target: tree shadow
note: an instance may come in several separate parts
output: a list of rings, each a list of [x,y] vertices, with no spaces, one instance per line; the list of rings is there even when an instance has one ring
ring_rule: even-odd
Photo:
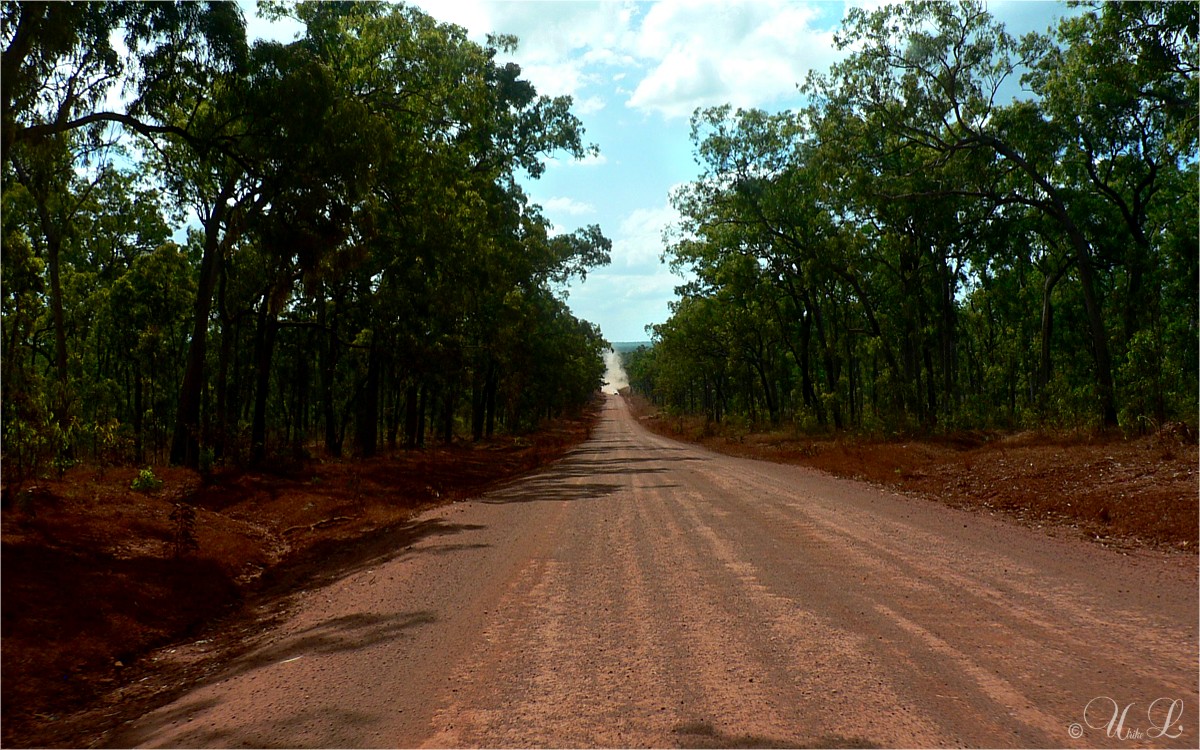
[[[326,654],[352,651],[400,637],[410,630],[435,622],[433,612],[417,611],[391,615],[357,613],[336,617],[287,635],[277,642],[266,642],[290,612],[292,597],[303,591],[322,587],[405,554],[444,553],[481,544],[415,546],[418,542],[484,528],[477,524],[455,524],[436,517],[403,522],[376,530],[350,543],[333,539],[315,543],[301,559],[271,571],[237,610],[207,623],[202,631],[192,633],[192,639],[202,637],[207,644],[202,650],[183,644],[179,650],[197,652],[180,662],[141,660],[132,669],[163,680],[157,688],[122,702],[121,710],[91,725],[89,735],[115,728],[117,733],[102,740],[110,746],[127,747],[139,741],[129,731],[146,732],[144,727],[133,728],[125,722],[156,710],[201,687],[269,665],[310,654]],[[203,701],[184,700],[179,707],[170,709],[175,718],[204,710]],[[168,726],[171,722],[155,717],[151,730]],[[188,744],[225,744],[221,741],[188,740]],[[280,742],[285,746],[291,744],[285,736]]]
[[[287,635],[282,639],[251,651],[237,660],[236,664],[221,673],[221,679],[225,680],[273,664],[291,661],[310,655],[324,655],[354,651],[397,639],[411,629],[436,622],[436,616],[431,611],[416,611],[397,615],[354,613],[332,618]]]
[[[307,548],[303,558],[266,574],[260,586],[260,594],[264,596],[284,596],[300,588],[327,585],[359,572],[376,566],[407,552],[418,542],[431,538],[448,536],[485,527],[481,525],[452,523],[439,518],[428,518],[421,520],[409,520],[385,526],[357,537],[352,543],[336,539],[320,540]]]
[[[839,735],[829,735],[813,738],[773,738],[747,734],[728,734],[717,731],[710,723],[698,721],[679,725],[672,731],[679,737],[678,748],[805,748],[822,749],[831,748],[879,748],[878,744],[861,737],[846,737]]]
[[[265,719],[229,727],[206,727],[184,732],[175,738],[176,745],[186,747],[315,747],[351,747],[362,741],[363,728],[382,725],[382,717],[359,710],[349,710],[324,706],[299,711],[279,718]]]
[[[677,452],[688,453],[686,448],[654,448],[651,455],[645,455],[646,447],[624,438],[594,437],[586,443],[572,450],[557,463],[542,471],[507,484],[481,497],[480,502],[492,504],[535,502],[552,502],[601,499],[628,487],[627,478],[632,475],[666,474],[673,470],[672,464],[704,460],[694,455],[670,455]],[[656,488],[667,488],[679,486],[674,484],[658,484]]]
[[[283,665],[312,656],[351,652],[405,637],[410,630],[437,622],[434,612],[414,611],[395,615],[356,613],[335,617],[288,634],[279,640],[255,647],[229,661],[227,666],[188,686],[189,693],[202,686],[225,681],[275,665]],[[290,733],[300,719],[290,719],[285,722],[273,722],[269,732],[257,732],[251,727],[209,729],[175,738],[189,746],[297,746],[298,737]],[[220,698],[189,698],[135,726],[128,726],[107,739],[106,745],[114,747],[129,747],[154,736],[161,731],[215,707],[222,702]],[[318,747],[345,746],[356,738],[356,734],[336,742],[319,739],[310,745]],[[350,728],[361,727],[361,721],[356,724],[324,723],[331,732],[338,726]]]

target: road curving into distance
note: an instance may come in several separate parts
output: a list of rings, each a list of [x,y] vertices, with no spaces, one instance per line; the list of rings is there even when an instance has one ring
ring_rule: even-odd
[[[1195,556],[1149,553],[1125,554],[796,467],[724,456],[651,434],[635,422],[621,397],[609,396],[594,436],[557,465],[475,500],[440,508],[414,521],[414,543],[384,562],[296,594],[284,622],[216,676],[108,738],[111,745],[354,747],[794,746],[1197,747],[1198,610]]]

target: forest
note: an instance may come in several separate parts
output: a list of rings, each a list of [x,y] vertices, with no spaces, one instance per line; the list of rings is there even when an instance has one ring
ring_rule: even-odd
[[[517,40],[496,35],[483,44],[413,8],[379,2],[260,4],[267,17],[290,16],[305,28],[290,44],[248,39],[243,13],[234,3],[3,3],[3,373],[3,452],[6,495],[30,478],[89,459],[106,464],[174,463],[207,471],[217,464],[253,466],[321,451],[367,457],[387,448],[530,431],[544,418],[580,409],[601,384],[604,343],[597,326],[574,317],[565,303],[564,283],[608,262],[610,242],[595,224],[558,235],[520,187],[519,177],[538,178],[551,154],[580,158],[594,152],[568,98],[541,97],[515,64],[496,62]]]
[[[728,106],[697,110],[691,122],[698,177],[671,195],[682,221],[664,235],[665,257],[687,280],[667,322],[649,328],[654,344],[624,357],[632,386],[671,413],[702,415],[712,424],[793,425],[800,430],[893,433],[991,429],[1119,428],[1129,434],[1152,432],[1172,421],[1196,424],[1198,377],[1198,44],[1196,3],[1075,3],[1053,31],[1014,39],[979,3],[916,2],[849,12],[835,38],[847,57],[801,84],[808,106],[796,111],[733,110]]]

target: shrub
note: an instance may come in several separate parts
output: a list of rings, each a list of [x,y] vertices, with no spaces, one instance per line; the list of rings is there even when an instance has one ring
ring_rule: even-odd
[[[196,509],[187,502],[176,502],[169,517],[173,524],[174,553],[177,558],[182,557],[191,551],[197,551],[199,547],[199,542],[196,532]]]
[[[163,486],[162,480],[158,479],[151,468],[148,467],[140,471],[138,475],[131,484],[131,489],[141,492],[151,492],[156,491]]]

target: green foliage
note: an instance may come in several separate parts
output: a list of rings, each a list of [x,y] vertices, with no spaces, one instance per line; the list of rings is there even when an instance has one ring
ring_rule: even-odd
[[[158,478],[150,467],[141,469],[131,484],[131,489],[141,492],[146,493],[154,492],[162,488],[164,482]]]
[[[451,440],[468,428],[473,439],[534,428],[542,418],[581,407],[600,383],[602,341],[595,327],[575,318],[561,300],[563,283],[607,262],[611,244],[596,225],[557,235],[516,183],[518,174],[538,177],[549,154],[594,155],[568,99],[541,97],[515,64],[497,64],[497,52],[517,44],[510,36],[478,44],[415,8],[379,3],[267,4],[266,15],[294,17],[306,30],[294,43],[248,42],[237,4],[141,3],[5,4],[3,220],[3,409],[6,488],[90,454],[103,465],[173,459],[209,471],[217,461],[303,461],[317,439],[338,455],[349,433],[359,454],[375,453],[383,436],[415,447],[432,435]],[[193,215],[198,222],[183,248],[171,242],[172,227]],[[117,80],[133,100],[109,111]],[[138,158],[130,170],[112,167]]]
[[[34,392],[27,392],[5,400],[3,424],[3,455],[5,490],[10,499],[20,492],[25,485],[43,475],[57,453],[58,444],[55,426],[45,402]]]
[[[671,197],[682,219],[666,251],[672,266],[692,273],[670,320],[654,328],[654,348],[629,358],[630,383],[673,413],[705,414],[712,423],[738,415],[758,424],[786,419],[807,429],[863,429],[890,432],[1032,425],[1151,427],[1166,420],[1196,420],[1197,357],[1197,6],[1106,3],[1062,21],[1056,35],[1012,39],[979,3],[916,2],[848,12],[837,42],[853,51],[825,75],[813,75],[804,87],[812,103],[806,110],[773,114],[719,107],[698,111],[691,122],[700,176]],[[1020,68],[1037,97],[1001,106],[996,92]]]
[[[198,470],[202,478],[206,480],[211,479],[215,463],[215,454],[212,448],[206,447],[201,450],[198,465]]]

